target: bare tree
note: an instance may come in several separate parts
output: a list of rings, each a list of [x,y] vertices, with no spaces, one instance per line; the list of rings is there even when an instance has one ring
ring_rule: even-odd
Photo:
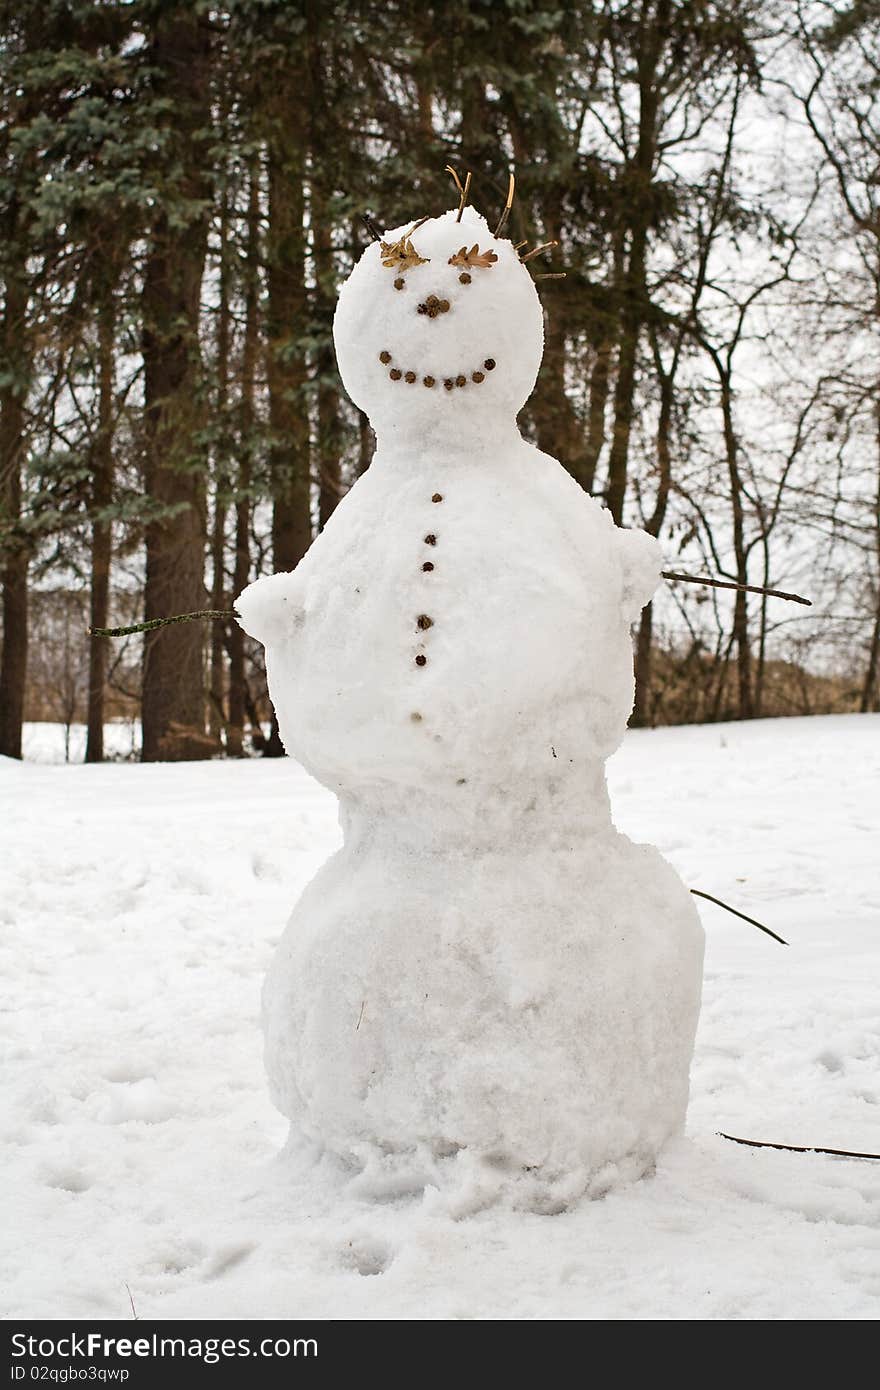
[[[797,98],[836,195],[837,214],[824,229],[824,244],[834,246],[834,259],[824,259],[820,281],[825,287],[825,334],[846,352],[846,368],[829,375],[829,383],[863,443],[862,457],[873,459],[871,468],[858,468],[858,476],[845,479],[850,501],[859,517],[849,536],[864,579],[857,587],[868,621],[860,710],[880,709],[880,400],[880,70],[880,14],[875,6],[855,2],[841,6],[826,0],[797,0],[795,30],[805,69],[790,86]]]

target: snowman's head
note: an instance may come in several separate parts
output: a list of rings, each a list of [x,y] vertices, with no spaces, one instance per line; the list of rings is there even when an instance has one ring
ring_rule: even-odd
[[[543,351],[543,313],[532,277],[509,239],[494,236],[483,216],[468,206],[459,214],[454,211],[386,231],[383,237],[368,247],[341,290],[333,327],[338,365],[346,391],[379,430],[425,428],[426,433],[437,433],[443,427],[490,430],[493,423],[512,421],[533,390]]]

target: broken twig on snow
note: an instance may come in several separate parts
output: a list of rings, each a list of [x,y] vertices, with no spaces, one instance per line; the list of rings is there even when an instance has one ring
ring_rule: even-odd
[[[701,890],[693,889],[689,890],[691,894],[705,899],[721,907],[730,913],[755,926],[781,944],[788,945],[786,941],[765,925],[734,908],[722,900]]]
[[[801,1146],[769,1141],[758,1141],[731,1135],[721,1131],[716,1131],[718,1135],[732,1142],[747,1146],[759,1148],[769,1148],[801,1153],[817,1153],[850,1158],[872,1160],[880,1160],[880,1154],[817,1146]]]

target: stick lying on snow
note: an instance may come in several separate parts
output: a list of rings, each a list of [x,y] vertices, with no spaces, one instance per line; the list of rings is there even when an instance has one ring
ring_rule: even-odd
[[[768,1141],[759,1141],[738,1137],[720,1131],[716,1133],[727,1140],[746,1146],[762,1148],[770,1148],[801,1153],[816,1153],[860,1159],[875,1160],[880,1160],[880,1154],[816,1146],[799,1146]]]
[[[721,907],[732,914],[755,926],[781,944],[787,945],[790,944],[765,925],[734,908],[722,900],[702,890],[690,889],[691,894],[705,899]]]

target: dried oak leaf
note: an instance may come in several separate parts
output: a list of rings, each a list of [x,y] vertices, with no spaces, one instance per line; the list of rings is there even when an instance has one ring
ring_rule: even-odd
[[[464,245],[459,251],[449,258],[448,264],[471,268],[490,268],[498,259],[497,254],[490,250],[481,253],[479,247],[476,243],[469,251]]]
[[[422,258],[415,250],[410,239],[403,237],[395,243],[381,242],[380,251],[383,266],[390,269],[399,270],[406,270],[426,262],[426,258]]]

